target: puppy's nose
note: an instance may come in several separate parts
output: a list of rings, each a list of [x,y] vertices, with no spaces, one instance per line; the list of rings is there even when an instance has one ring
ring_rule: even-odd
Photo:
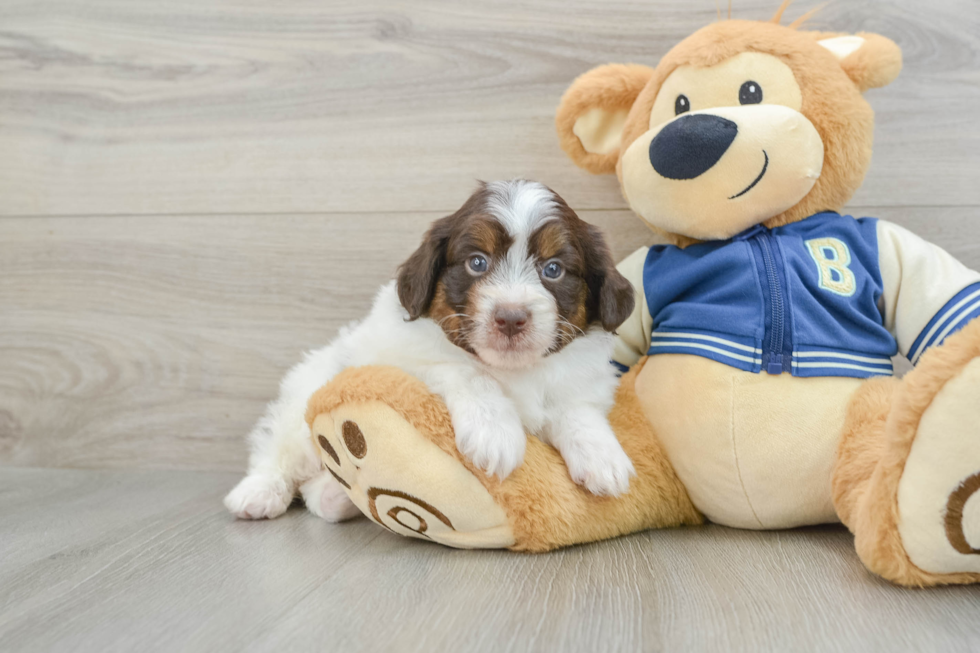
[[[693,179],[706,172],[723,156],[737,135],[737,124],[722,117],[708,114],[695,114],[677,119],[664,127],[650,143],[649,157],[654,170],[665,178],[676,180]]]
[[[512,337],[521,332],[527,325],[530,319],[529,311],[525,308],[508,306],[496,308],[493,314],[494,322],[497,330],[508,337]]]

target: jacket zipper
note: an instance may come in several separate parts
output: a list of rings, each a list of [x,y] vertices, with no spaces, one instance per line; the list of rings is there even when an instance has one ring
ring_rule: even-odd
[[[764,349],[763,354],[768,353],[767,373],[774,375],[782,374],[782,358],[785,312],[785,308],[779,276],[776,267],[776,262],[772,250],[771,236],[765,232],[759,232],[756,237],[759,243],[768,281],[769,295],[768,299],[771,329],[768,352]]]

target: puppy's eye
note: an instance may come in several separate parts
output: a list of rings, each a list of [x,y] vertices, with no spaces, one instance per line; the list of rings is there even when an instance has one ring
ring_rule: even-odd
[[[467,262],[467,268],[470,273],[478,275],[487,271],[488,267],[488,262],[485,256],[480,254],[478,254],[470,257]]]
[[[680,93],[675,100],[675,115],[679,115],[682,113],[689,111],[691,107],[689,99],[684,95]]]
[[[564,274],[564,270],[561,264],[556,261],[552,261],[543,266],[541,275],[550,280],[557,280]]]
[[[758,104],[762,102],[763,94],[761,86],[757,83],[753,81],[747,81],[741,85],[739,92],[739,100],[741,105],[752,104]]]

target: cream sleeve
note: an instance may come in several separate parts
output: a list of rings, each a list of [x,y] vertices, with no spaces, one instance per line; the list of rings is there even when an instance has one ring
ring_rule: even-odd
[[[877,224],[879,263],[883,286],[882,304],[885,326],[897,340],[899,350],[914,364],[925,350],[932,346],[937,345],[980,313],[980,273],[969,269],[941,248],[926,241],[897,225],[879,219]]]
[[[649,248],[645,247],[636,251],[621,262],[616,268],[633,286],[635,294],[635,304],[633,312],[617,330],[617,336],[614,347],[613,362],[624,371],[636,363],[649,349],[653,322],[646,299],[643,283],[643,271]]]

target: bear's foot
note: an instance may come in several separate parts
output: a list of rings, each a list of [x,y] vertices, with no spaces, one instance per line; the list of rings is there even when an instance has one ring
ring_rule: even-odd
[[[597,496],[575,483],[558,451],[529,435],[523,463],[503,481],[486,475],[457,450],[450,414],[439,397],[431,393],[421,381],[392,367],[371,366],[347,369],[311,397],[306,418],[323,464],[362,513],[392,532],[460,548],[507,548],[525,551],[545,551],[582,542],[600,540],[648,528],[696,524],[702,521],[676,476],[644,416],[635,395],[634,379],[642,364],[623,377],[609,423],[637,471],[627,493],[614,497]],[[324,515],[336,513],[338,495],[331,495],[331,506],[318,506]],[[309,503],[316,490],[312,485],[303,492]],[[330,483],[319,489],[323,496]]]
[[[359,511],[383,527],[397,534],[433,541],[456,548],[501,548],[513,545],[515,541],[507,516],[477,477],[454,456],[436,443],[448,438],[449,445],[455,447],[451,427],[436,413],[426,410],[431,398],[419,392],[406,374],[403,380],[385,369],[365,378],[362,369],[346,372],[340,384],[327,386],[311,400],[309,418],[312,436],[325,468],[336,480]],[[335,483],[322,483],[320,502],[329,501],[329,506],[319,506],[328,520],[335,521],[349,517]],[[317,503],[314,496],[308,503]]]
[[[870,570],[898,584],[921,586],[980,582],[980,319],[924,355],[916,368],[900,380],[885,377],[867,382],[851,402],[834,475],[834,502],[840,518],[854,533],[858,555]]]
[[[898,486],[898,530],[910,561],[920,569],[935,574],[946,574],[967,572],[980,573],[980,359],[974,359],[942,387],[922,416]]]

